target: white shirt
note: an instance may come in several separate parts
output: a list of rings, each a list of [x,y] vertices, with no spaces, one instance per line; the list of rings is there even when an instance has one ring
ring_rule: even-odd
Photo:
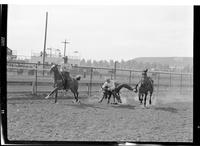
[[[113,80],[112,81],[111,79],[109,84],[107,81],[103,84],[102,88],[108,87],[109,90],[111,90],[115,89],[115,84]]]
[[[71,65],[68,63],[65,64],[65,63],[61,65],[60,71],[63,72],[70,72],[71,68]]]

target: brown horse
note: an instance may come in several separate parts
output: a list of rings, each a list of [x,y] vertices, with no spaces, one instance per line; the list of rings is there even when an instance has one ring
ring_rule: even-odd
[[[142,104],[143,98],[144,96],[144,105],[146,108],[146,101],[148,93],[150,94],[149,104],[151,104],[151,98],[153,93],[154,85],[153,87],[153,82],[154,82],[151,77],[148,77],[147,74],[148,69],[146,69],[142,74],[144,78],[140,80],[140,81],[136,86],[134,89],[134,90],[137,94],[138,91],[138,96],[141,104]]]
[[[54,65],[52,65],[50,71],[51,74],[53,71],[54,75],[54,87],[53,91],[49,92],[51,93],[44,98],[48,99],[54,92],[55,94],[55,104],[57,101],[57,96],[58,90],[66,90],[67,93],[68,89],[65,89],[64,86],[64,80],[59,70],[58,69],[58,65],[56,64]],[[76,102],[80,103],[79,99],[78,98],[78,82],[81,78],[81,76],[79,75],[74,78],[70,77],[69,76],[68,82],[69,80],[69,88],[74,95],[75,101]]]

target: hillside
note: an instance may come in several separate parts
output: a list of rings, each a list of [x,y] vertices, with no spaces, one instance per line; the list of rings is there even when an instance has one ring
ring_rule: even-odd
[[[137,62],[148,63],[153,63],[166,64],[172,66],[184,66],[188,65],[192,66],[193,64],[193,57],[141,57],[133,59],[133,60]]]

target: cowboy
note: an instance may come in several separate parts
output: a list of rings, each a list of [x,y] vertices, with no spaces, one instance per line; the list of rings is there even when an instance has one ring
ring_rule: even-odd
[[[115,84],[114,80],[112,80],[109,78],[107,78],[105,83],[104,83],[102,87],[104,90],[107,86],[107,90],[110,91],[114,90],[115,88]]]
[[[68,62],[68,58],[66,55],[64,58],[63,56],[64,62],[65,63],[61,64],[61,66],[60,71],[64,81],[64,89],[68,89],[69,88],[70,74],[71,66]]]
[[[103,92],[103,96],[101,100],[100,99],[99,103],[103,101],[104,98],[107,99],[109,95],[109,99],[111,97],[112,93],[112,92],[115,88],[115,82],[112,80],[108,78],[107,77],[106,81],[102,86]]]

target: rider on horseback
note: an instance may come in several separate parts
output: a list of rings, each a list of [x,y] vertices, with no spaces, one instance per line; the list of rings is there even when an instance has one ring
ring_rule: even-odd
[[[147,69],[145,70],[144,70],[142,74],[142,78],[140,80],[136,85],[135,90],[136,93],[137,91],[137,89],[138,85],[142,85],[141,86],[150,81],[152,84],[153,82],[153,81],[149,76],[148,78],[147,73],[148,69]]]
[[[66,55],[64,58],[63,56],[64,62],[65,63],[61,64],[61,66],[60,70],[64,83],[64,88],[67,89],[69,88],[69,84],[70,74],[71,66],[68,62],[68,58]]]

